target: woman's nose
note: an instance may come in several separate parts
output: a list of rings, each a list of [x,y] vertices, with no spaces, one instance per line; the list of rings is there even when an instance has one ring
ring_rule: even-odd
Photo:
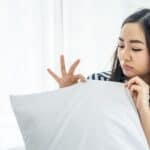
[[[122,54],[122,58],[124,61],[128,61],[131,60],[131,55],[129,50],[128,49],[124,49],[123,53]]]

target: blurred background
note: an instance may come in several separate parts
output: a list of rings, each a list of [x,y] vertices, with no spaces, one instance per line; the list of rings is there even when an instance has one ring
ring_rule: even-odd
[[[92,73],[104,71],[109,71],[111,67],[113,53],[116,47],[121,25],[124,19],[131,13],[142,8],[150,8],[150,0],[79,0],[4,0],[0,0],[0,150],[6,150],[12,148],[23,146],[23,141],[13,113],[11,108],[9,95],[24,94],[34,93],[58,89],[58,85],[48,73],[47,68],[49,67],[58,74],[60,74],[60,59],[59,61],[60,54],[64,54],[67,68],[77,59],[80,58],[81,62],[77,68],[76,73],[81,73],[86,77]]]

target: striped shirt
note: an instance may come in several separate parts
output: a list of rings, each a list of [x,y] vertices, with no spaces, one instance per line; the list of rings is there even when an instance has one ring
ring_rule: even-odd
[[[108,81],[110,79],[111,75],[111,71],[108,71],[108,72],[94,73],[88,76],[87,79],[90,80],[99,80]]]

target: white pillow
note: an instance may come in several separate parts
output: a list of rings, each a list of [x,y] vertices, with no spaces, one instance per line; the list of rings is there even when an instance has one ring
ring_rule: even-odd
[[[107,81],[92,81],[90,80],[85,83],[79,83],[75,85],[53,91],[45,92],[36,94],[15,96],[11,96],[11,100],[12,106],[22,133],[27,150],[149,150],[148,145],[142,128],[140,122],[135,106],[129,94],[129,92],[122,83],[119,83]]]
[[[15,147],[17,148],[12,148],[8,150],[25,150],[24,147]]]

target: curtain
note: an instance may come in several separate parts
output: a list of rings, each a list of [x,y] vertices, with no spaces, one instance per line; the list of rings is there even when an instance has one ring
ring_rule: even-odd
[[[57,89],[58,85],[47,72],[48,66],[58,74],[60,74],[60,69],[59,56],[63,53],[65,57],[67,69],[77,58],[81,58],[81,63],[77,68],[76,73],[82,73],[85,77],[94,72],[98,72],[110,70],[112,60],[112,56],[116,46],[118,37],[120,30],[121,23],[125,17],[139,8],[148,7],[150,8],[150,4],[149,0],[130,1],[116,0],[107,1],[97,0],[12,0],[1,0],[0,3],[0,68],[0,90],[1,88],[0,97],[0,149],[6,149],[23,145],[22,138],[20,133],[10,104],[9,95],[21,94],[25,94]]]

